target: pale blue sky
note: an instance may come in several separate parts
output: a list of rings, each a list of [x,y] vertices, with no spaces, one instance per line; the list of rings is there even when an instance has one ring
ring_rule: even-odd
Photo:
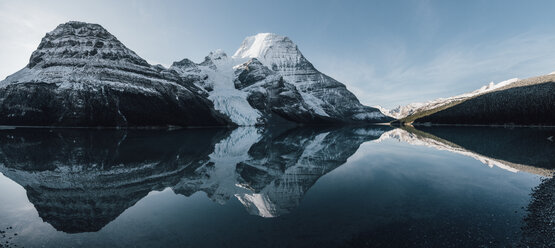
[[[116,1],[16,1],[0,0],[0,75],[2,79],[26,65],[31,53],[38,45],[42,37],[61,23],[72,20],[100,23],[127,46],[151,63],[169,65],[174,61],[188,58],[198,62],[211,51],[220,48],[232,55],[245,37],[261,32],[271,32],[289,36],[299,47],[303,53],[318,69],[342,82],[359,97],[363,103],[388,107],[450,96],[474,90],[492,81],[497,82],[516,77],[522,78],[555,72],[555,1],[302,1]]]

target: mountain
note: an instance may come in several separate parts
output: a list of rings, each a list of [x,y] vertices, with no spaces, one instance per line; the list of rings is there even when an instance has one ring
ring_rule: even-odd
[[[208,99],[213,102],[215,109],[230,118],[235,124],[244,126],[285,123],[324,123],[329,118],[323,118],[316,114],[304,101],[297,89],[292,85],[286,82],[275,72],[262,65],[258,60],[254,59],[239,64],[235,59],[229,57],[220,49],[209,54],[202,63],[198,64],[186,59],[173,63],[170,69],[180,75],[183,80],[187,80],[202,89],[208,95]]]
[[[415,116],[414,123],[421,123],[452,124],[489,125],[493,124],[498,125],[555,125],[555,89],[555,75],[547,75],[518,81],[490,92],[476,96],[437,112],[421,116]]]
[[[221,50],[212,51],[199,65],[187,59],[173,63],[169,69],[159,65],[153,66],[126,47],[115,37],[100,25],[73,21],[60,25],[45,35],[37,49],[32,54],[27,66],[0,82],[0,125],[37,126],[198,126],[257,125],[290,123],[315,124],[388,122],[392,119],[383,115],[376,109],[362,105],[344,85],[316,70],[300,52],[292,41],[285,37],[272,34],[261,34],[247,38],[233,57],[229,57]]]
[[[256,125],[272,123],[288,123],[286,122],[315,124],[334,123],[366,123],[387,122],[393,119],[382,114],[378,109],[362,105],[354,95],[343,84],[320,72],[304,57],[296,45],[287,37],[269,33],[262,33],[245,39],[239,49],[230,58],[221,50],[211,52],[202,63],[197,64],[187,59],[173,63],[170,69],[180,75],[183,80],[189,80],[199,87],[205,90],[217,110],[231,118],[234,123],[241,125]]]
[[[27,66],[0,82],[0,125],[52,126],[166,126],[170,125],[185,126],[227,125],[232,122],[225,116],[214,110],[213,104],[199,88],[182,80],[175,73],[157,66],[150,65],[135,53],[126,47],[115,37],[99,25],[80,22],[70,22],[60,25],[46,35],[33,53]]]
[[[417,124],[463,124],[486,125],[555,125],[555,97],[552,93],[555,89],[555,75],[550,74],[521,80],[517,79],[508,80],[497,84],[490,84],[470,93],[448,98],[442,98],[425,103],[417,103],[398,108],[385,112],[398,118],[400,123]]]
[[[415,114],[420,113],[438,108],[459,102],[481,94],[495,90],[518,81],[518,79],[514,78],[495,84],[492,82],[488,85],[483,86],[480,88],[472,92],[446,98],[440,98],[426,102],[420,103],[413,103],[403,106],[399,106],[395,108],[389,110],[381,107],[382,106],[376,106],[376,108],[380,109],[384,114],[392,117],[398,119],[402,119]]]

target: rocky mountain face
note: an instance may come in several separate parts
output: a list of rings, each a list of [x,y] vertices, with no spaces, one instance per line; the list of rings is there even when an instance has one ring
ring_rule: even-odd
[[[245,39],[241,46],[231,58],[222,51],[211,52],[202,63],[196,64],[186,59],[174,63],[170,69],[174,71],[184,79],[193,80],[197,86],[204,89],[210,96],[217,110],[227,115],[236,123],[240,125],[255,125],[286,122],[319,124],[334,123],[368,123],[387,122],[394,119],[384,115],[377,109],[362,105],[358,100],[343,84],[320,72],[305,58],[297,47],[289,38],[275,34],[263,33]]]
[[[17,129],[0,131],[0,173],[24,187],[30,201],[36,208],[41,218],[58,230],[69,233],[90,232],[98,231],[152,191],[159,191],[169,187],[176,193],[188,196],[201,191],[217,203],[224,204],[235,198],[243,204],[249,213],[265,217],[273,217],[288,213],[298,206],[308,189],[322,176],[345,163],[363,142],[376,139],[391,128],[386,126],[370,128],[300,128],[263,131],[255,127],[244,127],[233,130],[223,129],[188,129],[171,131],[157,130]]]
[[[266,66],[280,75],[288,82],[294,85],[298,89],[306,103],[319,115],[333,119],[346,120],[352,122],[368,121],[373,122],[383,122],[389,118],[385,117],[379,110],[362,105],[354,95],[346,89],[345,85],[326,75],[318,71],[303,55],[295,44],[287,37],[269,33],[262,33],[254,36],[248,37],[244,40],[241,46],[235,53],[233,57],[237,59],[242,59],[257,58]]]
[[[348,91],[344,85],[319,72],[305,59],[297,48],[288,38],[271,34],[262,34],[248,38],[232,58],[219,50],[210,53],[202,63],[197,64],[187,59],[174,63],[168,70],[162,66],[152,66],[124,45],[100,25],[80,22],[68,22],[47,33],[31,56],[27,66],[0,82],[0,125],[47,126],[198,126],[257,125],[291,123],[323,124],[361,122],[384,122],[391,120],[375,109],[361,105],[353,94]],[[257,51],[253,44],[265,48]]]
[[[149,65],[146,61],[126,47],[111,34],[99,25],[79,22],[70,22],[60,25],[43,38],[37,50],[33,52],[28,65],[24,68],[0,82],[0,125],[65,126],[158,126],[177,125],[182,126],[225,125],[230,123],[229,119],[215,110],[205,94],[195,86],[182,80],[175,74],[162,68]]]

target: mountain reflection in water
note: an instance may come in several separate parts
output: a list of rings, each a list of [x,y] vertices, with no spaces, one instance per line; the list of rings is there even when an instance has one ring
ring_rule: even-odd
[[[191,197],[199,191],[216,203],[222,205],[235,201],[255,217],[271,218],[288,215],[301,206],[306,194],[320,178],[348,162],[362,145],[367,142],[389,150],[388,143],[400,142],[459,154],[475,159],[490,167],[497,167],[512,173],[524,172],[551,178],[555,165],[554,143],[547,138],[554,135],[554,129],[546,128],[515,129],[476,127],[453,127],[395,128],[387,126],[363,127],[325,127],[269,128],[245,127],[233,129],[129,130],[57,129],[14,129],[0,130],[0,173],[22,186],[41,219],[59,231],[70,233],[98,232],[152,192],[170,189],[176,194]],[[364,239],[388,240],[389,228],[402,229],[413,224],[395,224],[367,233],[361,231],[349,241],[352,246],[359,246],[365,243]],[[420,178],[411,174],[405,181],[414,183],[410,177]],[[401,159],[389,156],[385,162]],[[428,199],[427,192],[418,192]]]
[[[0,132],[0,172],[24,187],[30,200],[34,205],[42,219],[61,231],[69,233],[96,232],[152,191],[160,191],[169,186],[176,193],[189,196],[201,190],[216,202],[224,204],[232,197],[236,197],[250,213],[264,217],[275,217],[288,212],[299,204],[305,192],[323,175],[343,164],[358,148],[363,142],[376,139],[391,127],[385,127],[328,129],[300,128],[288,130],[265,130],[249,127],[232,130],[218,129],[191,129],[170,131],[114,130],[13,129]]]

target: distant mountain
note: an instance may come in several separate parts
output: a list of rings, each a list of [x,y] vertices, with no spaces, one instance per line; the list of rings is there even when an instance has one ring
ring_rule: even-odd
[[[551,74],[522,80],[516,79],[507,80],[498,84],[490,84],[470,93],[448,98],[442,98],[425,103],[416,103],[390,110],[384,110],[388,115],[395,116],[401,123],[418,124],[454,124],[501,125],[551,125],[555,124],[555,80],[555,75]]]
[[[225,116],[214,110],[212,102],[207,99],[208,95],[197,87],[182,80],[175,74],[160,67],[152,66],[124,45],[100,25],[80,22],[69,22],[60,25],[44,37],[37,49],[31,56],[29,63],[26,67],[0,82],[0,125],[53,126],[163,126],[172,125],[185,126],[226,125],[232,122]]]
[[[376,106],[376,108],[380,109],[384,114],[392,117],[398,119],[402,119],[415,114],[431,110],[452,104],[460,101],[465,100],[478,95],[495,90],[515,82],[519,79],[514,78],[495,84],[492,82],[488,85],[482,87],[472,92],[446,98],[440,98],[426,102],[413,103],[403,106],[399,106],[395,108],[391,109],[385,109],[380,106]]]
[[[259,125],[289,123],[318,124],[387,122],[393,119],[383,115],[379,110],[362,105],[354,95],[342,84],[316,70],[289,38],[272,34],[261,34],[247,38],[232,58],[220,50],[212,52],[199,65],[187,59],[173,63],[170,69],[151,65],[125,46],[100,25],[80,22],[70,22],[60,25],[44,37],[26,67],[0,82],[0,125],[47,126],[198,126]]]

